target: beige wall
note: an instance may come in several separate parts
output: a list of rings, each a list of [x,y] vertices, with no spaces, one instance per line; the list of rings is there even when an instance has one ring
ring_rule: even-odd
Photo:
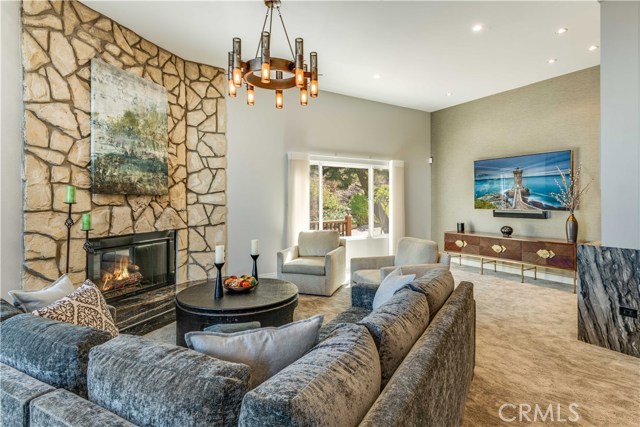
[[[435,112],[431,116],[431,141],[434,160],[432,172],[432,236],[442,245],[444,232],[455,229],[457,222],[464,222],[468,231],[497,232],[504,224],[513,227],[515,235],[557,238],[565,238],[566,212],[551,212],[551,218],[546,220],[507,218],[493,218],[491,210],[474,209],[474,193],[473,160],[568,149],[574,150],[574,164],[582,163],[584,180],[593,179],[592,187],[576,216],[579,222],[579,241],[600,240],[599,137],[599,67],[594,67]]]

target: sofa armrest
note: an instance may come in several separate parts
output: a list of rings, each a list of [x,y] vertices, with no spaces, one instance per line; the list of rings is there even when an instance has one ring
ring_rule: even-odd
[[[372,310],[372,306],[375,295],[379,285],[375,284],[352,284],[351,291],[351,301],[352,307],[365,308],[363,309]]]
[[[284,263],[292,260],[298,258],[299,254],[297,245],[293,246],[277,252],[277,276],[280,277],[282,272],[282,268]]]
[[[450,266],[451,260],[451,255],[448,253],[444,253],[440,252],[439,255],[438,263],[443,265]]]
[[[346,257],[346,250],[344,246],[339,246],[339,247],[329,252],[325,257],[325,272],[328,283],[338,283],[343,284],[345,279]]]
[[[0,299],[0,322],[1,322],[14,316],[23,313],[23,312],[12,304],[8,302],[3,299]]]

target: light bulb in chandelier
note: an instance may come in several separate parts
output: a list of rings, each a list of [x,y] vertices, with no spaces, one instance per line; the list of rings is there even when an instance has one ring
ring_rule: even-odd
[[[231,52],[228,52],[228,69],[227,73],[228,85],[228,93],[230,97],[235,97],[236,95],[236,87],[234,83],[232,75],[233,75],[233,52],[229,51]]]
[[[296,87],[301,88],[304,86],[305,82],[304,63],[303,42],[303,38],[296,38],[295,69],[295,79]]]
[[[236,87],[232,79],[229,79],[228,82],[228,93],[230,97],[236,97]]]
[[[283,107],[283,91],[281,90],[276,90],[276,108],[278,109],[282,109]],[[281,71],[276,71],[276,79],[280,80],[282,79],[283,75]]]
[[[311,69],[310,84],[310,96],[315,99],[318,95],[319,90],[318,85],[318,69],[317,52],[310,52],[310,65]]]
[[[300,105],[303,106],[307,106],[308,104],[308,90],[307,81],[306,77],[303,81],[303,85],[300,89]],[[303,72],[306,71],[306,66],[305,64],[303,71]]]
[[[241,87],[242,83],[242,71],[241,48],[241,39],[237,37],[233,39],[233,59],[232,66],[233,64],[232,72],[232,76],[234,84],[237,88]]]
[[[261,83],[270,83],[270,33],[266,31],[262,32],[261,47]]]
[[[247,94],[247,104],[251,106],[253,106],[255,103],[255,93],[254,88],[252,85],[246,84]]]

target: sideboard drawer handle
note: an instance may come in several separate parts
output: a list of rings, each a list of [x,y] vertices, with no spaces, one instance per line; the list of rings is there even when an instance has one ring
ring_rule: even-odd
[[[537,251],[538,256],[544,259],[550,259],[554,257],[555,255],[555,253],[553,251],[545,249],[541,249]]]
[[[497,245],[497,244],[492,246],[493,251],[499,254],[502,253],[504,253],[506,251],[506,247],[505,247],[502,245]]]
[[[462,240],[456,240],[455,243],[459,248],[462,248],[467,246],[467,242]]]

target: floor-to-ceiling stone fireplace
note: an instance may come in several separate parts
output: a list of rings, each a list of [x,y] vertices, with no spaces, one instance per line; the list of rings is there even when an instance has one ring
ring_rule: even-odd
[[[75,283],[83,282],[85,274],[84,236],[80,229],[80,215],[91,210],[93,217],[92,237],[119,236],[147,232],[176,231],[177,251],[176,282],[206,278],[212,268],[214,245],[226,243],[226,136],[225,75],[222,69],[185,60],[165,50],[77,1],[24,1],[23,3],[22,42],[24,93],[24,244],[23,289],[37,289],[46,286],[64,272],[66,261],[66,228],[67,206],[64,202],[66,187],[69,183],[77,187],[77,203],[73,207],[70,253],[70,276]],[[169,194],[165,196],[145,196],[92,194],[90,184],[91,127],[90,122],[90,63],[94,57],[165,87],[168,91],[169,167]]]

